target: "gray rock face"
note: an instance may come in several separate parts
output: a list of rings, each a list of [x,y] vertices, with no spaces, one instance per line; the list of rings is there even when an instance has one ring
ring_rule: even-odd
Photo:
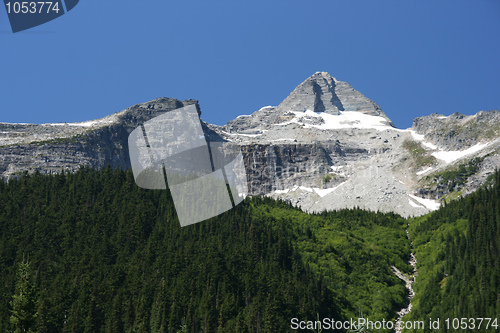
[[[342,103],[344,107],[345,111],[356,111],[375,116],[380,116],[387,117],[376,103],[370,99],[366,97],[356,90],[347,82],[337,81],[335,91],[338,97]]]
[[[278,107],[265,107],[247,116],[240,116],[221,127],[201,122],[207,140],[239,145],[242,151],[251,195],[265,195],[286,200],[310,212],[354,207],[398,213],[404,216],[421,215],[438,208],[440,199],[449,195],[449,185],[441,182],[443,173],[477,158],[477,167],[459,190],[465,195],[480,187],[500,163],[500,115],[498,111],[480,112],[473,116],[456,114],[446,117],[436,114],[415,119],[412,128],[404,130],[395,128],[377,104],[352,88],[348,83],[336,80],[327,73],[318,72],[299,85]],[[0,175],[6,179],[25,171],[46,173],[76,170],[82,165],[100,168],[107,166],[130,168],[127,141],[129,133],[141,124],[170,110],[193,104],[198,105],[196,100],[181,101],[168,98],[162,98],[136,105],[102,119],[76,124],[0,124]]]
[[[337,80],[325,72],[317,72],[299,85],[294,90],[277,108],[277,111],[304,111],[308,109],[317,112],[325,112],[331,114],[338,115],[340,111],[345,111],[344,105],[337,95],[336,90]]]
[[[266,144],[245,145],[241,146],[244,153],[245,164],[247,167],[247,177],[249,184],[249,192],[255,195],[264,195],[276,190],[281,190],[298,186],[304,186],[315,187],[322,186],[321,177],[325,176],[331,170],[328,166],[331,162],[331,156],[341,156],[348,159],[348,155],[357,153],[348,149],[344,149],[336,143],[321,145],[299,144],[289,144],[285,143],[280,145]]]
[[[426,116],[414,119],[412,129],[416,132],[425,136],[428,141],[445,150],[460,150],[477,144],[481,142],[488,141],[500,137],[500,112],[496,110],[492,110],[488,112],[481,111],[474,115],[468,116],[459,113],[455,113],[447,117],[436,113]]]
[[[340,111],[356,111],[370,115],[387,117],[375,102],[367,98],[358,91],[355,90],[349,83],[345,82],[339,81],[326,72],[317,72],[300,84],[294,90],[276,109],[276,111],[301,111],[310,110],[316,112],[323,112],[334,115],[338,115]]]
[[[45,124],[41,125],[27,124],[0,124],[0,172],[0,176],[7,179],[25,171],[32,172],[38,171],[43,174],[61,172],[61,170],[74,171],[78,170],[80,166],[86,166],[101,168],[109,165],[126,169],[130,167],[127,143],[128,136],[138,125],[167,111],[192,104],[198,104],[195,100],[181,101],[169,98],[160,98],[147,103],[139,104],[102,119],[83,123],[63,124]]]

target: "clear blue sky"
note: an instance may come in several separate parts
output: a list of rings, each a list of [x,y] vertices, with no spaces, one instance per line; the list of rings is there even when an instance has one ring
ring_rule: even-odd
[[[277,105],[301,82],[316,71],[326,71],[340,80],[347,81],[366,96],[376,101],[399,128],[410,127],[413,118],[437,112],[448,115],[454,112],[473,114],[481,110],[500,109],[500,0],[461,1],[368,0],[254,1],[179,1],[81,0],[78,6],[60,18],[25,32],[12,34],[4,7],[0,8],[0,122],[71,122],[95,119],[159,97],[200,100],[203,120],[221,125],[241,114],[248,114],[266,105]]]

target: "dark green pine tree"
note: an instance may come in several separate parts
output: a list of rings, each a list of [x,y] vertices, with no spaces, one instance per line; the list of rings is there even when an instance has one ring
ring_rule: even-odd
[[[36,290],[35,277],[31,268],[31,264],[28,260],[24,260],[19,264],[17,280],[15,289],[15,293],[11,302],[11,308],[12,306],[10,321],[14,326],[14,332],[17,333],[26,332],[30,333],[35,331],[37,312]]]

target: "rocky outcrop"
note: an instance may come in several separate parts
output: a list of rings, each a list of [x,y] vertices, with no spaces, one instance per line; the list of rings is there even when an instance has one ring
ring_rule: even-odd
[[[487,142],[500,137],[500,112],[495,109],[490,111],[481,111],[474,115],[467,116],[459,113],[454,113],[449,116],[440,115],[436,113],[414,119],[412,129],[416,132],[425,136],[426,140],[432,143],[441,149],[455,151],[462,150],[482,142]]]
[[[249,184],[249,192],[254,195],[264,195],[277,190],[282,190],[296,186],[322,187],[323,183],[322,180],[331,170],[329,166],[332,162],[332,157],[347,158],[349,155],[358,153],[349,149],[344,149],[337,143],[323,145],[317,144],[282,144],[278,145],[266,144],[245,145],[241,146],[247,171],[247,177]],[[332,185],[336,181],[332,181]]]
[[[0,124],[0,129],[2,133],[0,137],[0,176],[7,179],[26,171],[31,173],[37,171],[43,174],[59,172],[62,170],[75,171],[81,166],[87,166],[101,168],[109,165],[115,168],[130,168],[130,163],[127,144],[128,136],[138,125],[167,111],[192,104],[198,104],[195,100],[180,101],[172,98],[161,98],[145,103],[136,105],[105,118],[83,123],[65,124],[67,123],[37,125],[31,124]]]
[[[416,118],[411,129],[414,138],[420,145],[421,149],[416,159],[420,161],[428,161],[421,168],[419,180],[415,187],[417,195],[437,199],[445,198],[449,199],[469,194],[482,187],[496,169],[500,168],[500,112],[494,110],[486,112],[481,111],[474,115],[467,116],[459,113],[455,113],[449,116],[437,114]],[[419,163],[413,158],[413,166]]]

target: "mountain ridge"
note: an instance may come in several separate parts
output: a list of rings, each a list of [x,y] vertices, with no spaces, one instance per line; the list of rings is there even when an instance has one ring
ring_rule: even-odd
[[[421,215],[437,208],[442,200],[474,191],[485,183],[496,167],[500,169],[500,113],[496,111],[481,111],[471,117],[457,113],[447,116],[436,114],[416,118],[410,129],[397,129],[377,104],[360,93],[347,83],[338,80],[325,72],[317,72],[296,87],[278,107],[264,107],[250,115],[238,117],[221,126],[201,122],[208,141],[237,143],[242,149],[246,166],[251,195],[265,195],[286,200],[310,212],[357,207],[368,209],[395,212],[404,216]],[[68,124],[0,124],[0,175],[5,179],[25,171],[47,173],[76,170],[82,165],[100,168],[109,165],[126,169],[130,167],[127,145],[128,134],[137,126],[165,112],[195,103],[201,116],[201,110],[197,100],[180,101],[170,98],[159,98],[152,101],[138,104],[98,120]],[[476,158],[480,159],[473,173],[466,176],[457,187],[442,174]]]

